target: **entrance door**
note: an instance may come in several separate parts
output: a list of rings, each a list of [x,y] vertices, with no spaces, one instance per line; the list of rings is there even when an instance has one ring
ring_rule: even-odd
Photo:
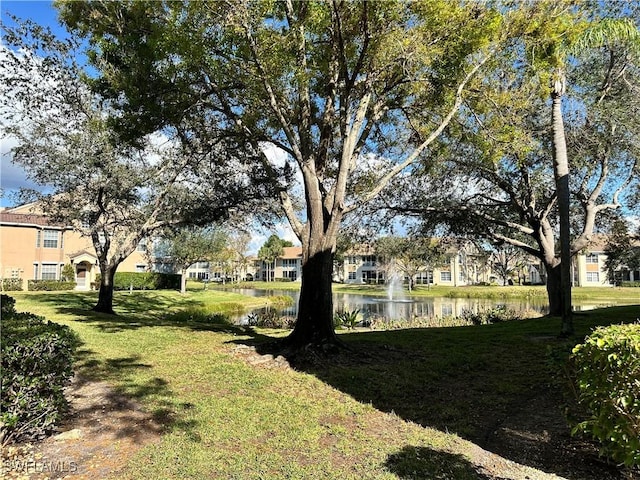
[[[86,282],[87,272],[86,268],[82,266],[77,266],[76,279],[77,288],[82,289],[86,288]]]

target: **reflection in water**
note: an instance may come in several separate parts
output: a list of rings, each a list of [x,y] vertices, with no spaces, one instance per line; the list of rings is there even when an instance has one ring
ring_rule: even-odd
[[[350,312],[358,309],[364,321],[373,318],[378,318],[396,320],[406,320],[421,318],[461,316],[465,310],[476,313],[488,310],[499,306],[503,306],[515,312],[545,314],[549,310],[545,299],[527,299],[515,300],[479,299],[436,297],[429,298],[419,297],[391,300],[385,297],[378,297],[354,294],[334,293],[333,298],[335,312],[343,311]],[[287,295],[293,297],[295,303],[279,312],[284,316],[297,316],[299,292],[295,291],[244,289],[233,290],[244,295],[258,296]]]

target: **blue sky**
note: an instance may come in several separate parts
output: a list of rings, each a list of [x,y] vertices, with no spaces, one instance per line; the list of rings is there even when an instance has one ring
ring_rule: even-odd
[[[8,1],[0,0],[0,11],[3,25],[11,26],[14,22],[10,20],[8,13],[22,19],[29,19],[41,25],[49,27],[57,36],[66,36],[66,31],[57,20],[57,12],[51,1]],[[10,160],[10,150],[16,144],[2,139],[0,147],[1,158],[0,173],[0,187],[4,193],[0,198],[0,207],[13,206],[12,194],[22,187],[29,188],[36,188],[36,186],[28,181],[22,169],[12,164]],[[299,244],[290,228],[286,222],[277,223],[273,233]],[[266,231],[254,231],[250,250],[256,252],[272,232]]]
[[[7,13],[11,14],[23,19],[30,19],[42,25],[50,26],[54,31],[63,33],[64,29],[60,25],[57,20],[57,12],[50,1],[32,1],[28,0],[18,1],[9,1],[1,0],[0,7],[3,23],[11,24],[8,18]]]
[[[11,26],[15,23],[10,19],[9,14],[22,19],[29,19],[41,25],[50,27],[56,35],[64,36],[66,31],[57,20],[57,12],[51,1],[26,1],[0,1],[0,12],[3,25]],[[24,171],[10,162],[10,149],[15,146],[15,142],[2,138],[0,148],[1,159],[0,168],[0,184],[3,194],[0,198],[0,206],[9,206],[13,204],[11,195],[21,187],[32,188],[37,187],[26,179]]]

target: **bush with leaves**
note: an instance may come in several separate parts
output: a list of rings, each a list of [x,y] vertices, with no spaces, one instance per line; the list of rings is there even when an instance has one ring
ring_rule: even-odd
[[[584,342],[574,348],[572,358],[575,368],[578,403],[584,410],[586,419],[574,425],[573,432],[590,435],[601,443],[601,454],[605,455],[617,462],[629,466],[640,466],[640,324],[599,327]]]
[[[51,280],[28,280],[28,291],[53,291],[72,290],[76,287],[76,283],[73,281]]]
[[[114,290],[159,290],[164,289],[179,290],[181,280],[179,274],[168,274],[156,272],[117,272],[114,277]],[[100,277],[99,273],[96,277],[95,284],[100,285]]]
[[[23,280],[20,278],[6,278],[2,280],[2,291],[23,291]]]
[[[464,320],[473,325],[481,325],[499,323],[499,322],[515,320],[520,318],[515,310],[510,309],[503,305],[499,305],[487,310],[480,311],[476,313],[470,310],[465,309],[461,312],[460,319]]]
[[[247,324],[250,326],[255,326],[264,328],[285,329],[292,329],[295,325],[296,320],[295,317],[285,316],[280,315],[277,310],[271,308],[267,308],[260,311],[250,313],[247,317]]]
[[[2,295],[2,315],[0,322],[2,333],[0,340],[1,361],[0,430],[0,443],[41,438],[51,431],[67,407],[63,389],[73,375],[72,363],[75,349],[79,341],[69,327],[47,321],[42,317],[29,313],[17,313],[14,307],[15,303],[11,297]]]

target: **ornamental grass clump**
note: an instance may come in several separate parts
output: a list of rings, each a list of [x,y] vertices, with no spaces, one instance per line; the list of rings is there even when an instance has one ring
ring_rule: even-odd
[[[42,317],[29,313],[16,313],[14,299],[2,294],[2,315],[0,322],[2,333],[0,341],[1,365],[0,420],[0,444],[6,444],[12,441],[38,439],[51,432],[68,406],[63,391],[73,375],[73,354],[79,342],[76,336],[69,327],[47,321]]]
[[[574,348],[572,357],[575,368],[578,403],[584,413],[583,420],[574,425],[573,432],[585,434],[599,440],[601,447],[601,453],[618,463],[632,467],[640,466],[640,323],[597,328],[584,342]]]

